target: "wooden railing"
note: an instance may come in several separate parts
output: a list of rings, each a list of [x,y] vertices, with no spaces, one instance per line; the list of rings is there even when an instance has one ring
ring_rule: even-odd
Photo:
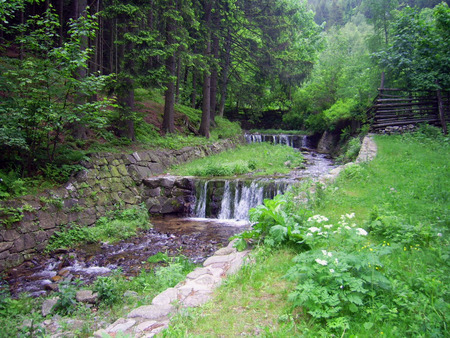
[[[411,91],[403,89],[379,88],[379,93],[375,99],[373,105],[368,111],[368,117],[371,122],[371,129],[375,131],[392,126],[402,126],[412,124],[414,125],[422,123],[432,124],[441,126],[445,134],[447,133],[446,121],[450,121],[450,92],[438,90],[432,91]]]

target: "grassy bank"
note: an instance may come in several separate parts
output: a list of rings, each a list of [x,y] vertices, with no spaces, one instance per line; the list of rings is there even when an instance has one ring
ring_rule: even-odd
[[[256,143],[247,145],[215,155],[199,159],[193,161],[176,167],[170,170],[170,172],[177,175],[192,176],[201,176],[205,177],[212,176],[228,176],[244,174],[252,172],[256,175],[266,175],[287,174],[294,167],[301,165],[303,158],[300,152],[290,147],[281,145],[273,145],[269,143]]]
[[[187,311],[178,315],[163,336],[236,336],[245,335],[325,337],[333,336],[350,337],[448,337],[450,269],[448,265],[449,196],[449,140],[428,127],[420,132],[412,135],[375,137],[380,152],[372,163],[348,167],[336,182],[313,196],[304,193],[306,187],[271,201],[253,210],[254,231],[241,235],[241,243],[260,241],[253,263],[221,287],[214,300],[202,308]]]

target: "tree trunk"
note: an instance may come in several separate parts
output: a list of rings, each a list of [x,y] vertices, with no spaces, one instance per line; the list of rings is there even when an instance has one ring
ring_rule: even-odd
[[[168,80],[166,84],[167,88],[165,95],[165,100],[163,120],[162,129],[163,133],[172,133],[175,131],[174,124],[174,115],[175,93],[175,87],[174,78],[176,71],[176,63],[175,54],[173,53],[166,59],[166,68],[168,75]],[[173,19],[169,18],[168,17],[166,25],[166,47],[170,48],[171,45],[175,42],[173,35],[176,29],[176,25]],[[168,9],[174,9],[174,2],[170,0],[167,6]]]
[[[222,68],[221,92],[220,95],[221,99],[218,111],[218,115],[223,118],[224,113],[226,98],[228,81],[229,79],[229,71],[231,63],[231,31],[229,27],[225,43],[225,53],[224,58],[225,62]]]
[[[212,126],[215,126],[215,120],[217,105],[217,94],[218,72],[218,65],[214,64],[211,74],[211,84],[210,97],[211,95],[210,102],[210,122]],[[215,33],[213,36],[213,44],[212,49],[213,47],[212,53],[217,61],[219,57],[219,38]]]
[[[134,120],[130,117],[131,113],[134,109],[135,102],[134,95],[134,83],[133,79],[129,75],[122,80],[122,84],[119,91],[118,100],[121,104],[120,113],[121,117],[119,129],[119,133],[120,137],[125,137],[133,141],[137,140],[136,139],[135,135]]]
[[[175,131],[174,124],[174,115],[175,93],[175,84],[173,78],[175,74],[175,65],[176,63],[174,55],[171,55],[166,61],[166,68],[169,74],[170,79],[167,83],[167,89],[165,93],[165,100],[163,120],[162,131],[165,133],[172,133]]]
[[[73,124],[72,128],[72,132],[73,136],[77,139],[87,139],[87,129],[85,125],[82,121],[78,121]],[[77,0],[75,2],[76,10],[75,14],[77,19],[84,15],[87,7],[87,0]],[[79,67],[77,71],[77,78],[82,79],[86,78],[87,74],[87,67]],[[88,40],[87,36],[82,36],[80,43],[80,50],[83,51],[88,47]],[[85,104],[87,100],[86,96],[80,93],[76,97],[76,104]],[[79,113],[81,114],[77,117],[81,120],[83,119],[85,113]]]
[[[197,73],[195,69],[193,69],[192,76],[192,87],[191,102],[191,106],[194,110],[196,108],[197,92]]]
[[[203,96],[201,124],[199,130],[200,135],[204,136],[209,139],[210,135],[210,122],[211,92],[211,75],[209,69],[204,70]],[[209,59],[211,52],[211,15],[212,3],[205,0],[204,6],[205,14],[205,21],[207,34],[206,39],[206,48],[204,53],[207,60]]]

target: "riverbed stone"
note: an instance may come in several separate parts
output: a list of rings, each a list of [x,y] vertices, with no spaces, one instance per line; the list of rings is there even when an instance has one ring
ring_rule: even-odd
[[[41,313],[43,317],[45,317],[51,313],[58,300],[58,298],[56,297],[54,298],[46,299],[43,303],[41,309]]]
[[[98,293],[95,293],[91,290],[79,290],[76,294],[76,299],[78,302],[85,303],[95,304],[98,300]]]

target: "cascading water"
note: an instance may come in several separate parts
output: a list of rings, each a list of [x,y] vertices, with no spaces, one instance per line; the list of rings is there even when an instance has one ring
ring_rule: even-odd
[[[264,199],[273,198],[275,195],[285,193],[293,180],[285,179],[269,179],[247,180],[243,179],[225,180],[216,179],[218,180],[199,180],[196,182],[197,200],[195,211],[195,217],[226,219],[248,220],[248,211],[257,206],[263,204]]]
[[[253,134],[247,133],[244,135],[247,143],[255,143],[268,142],[274,144],[274,145],[279,144],[301,149],[309,149],[313,148],[309,139],[307,135],[292,135],[282,134],[278,135],[270,134]]]

